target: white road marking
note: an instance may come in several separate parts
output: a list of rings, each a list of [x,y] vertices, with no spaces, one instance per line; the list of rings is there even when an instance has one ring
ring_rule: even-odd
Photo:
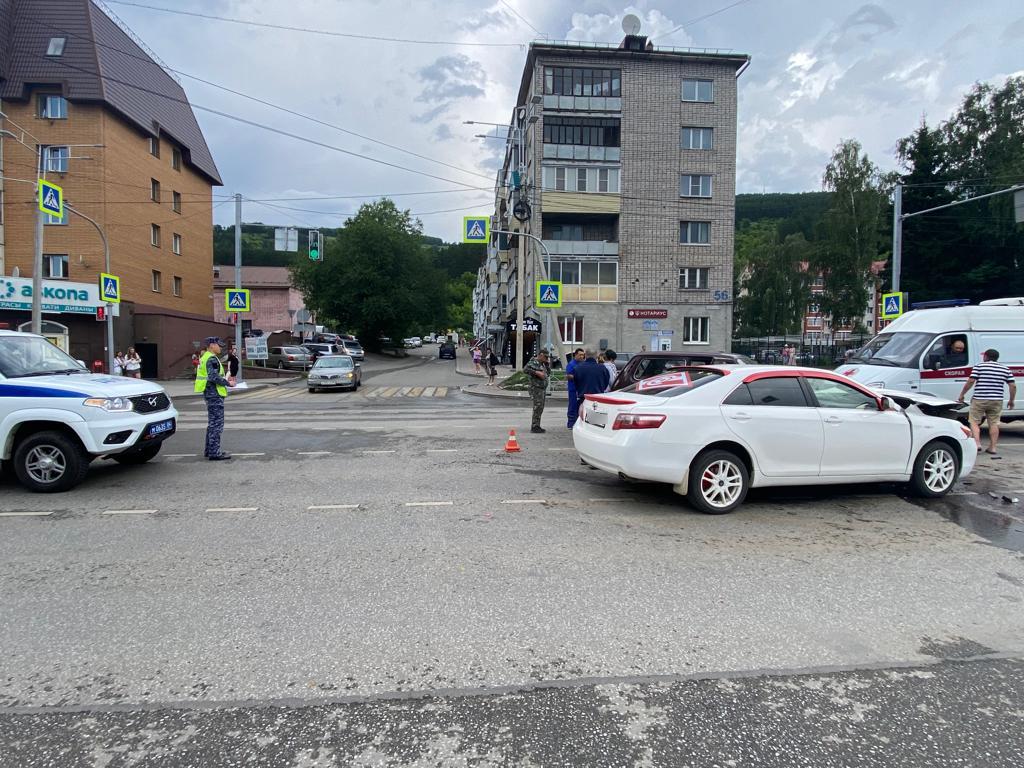
[[[354,509],[359,508],[360,504],[337,504],[335,505],[315,505],[307,507],[307,511],[324,511],[331,510]]]
[[[548,451],[556,452],[571,451],[575,451],[575,448],[559,447],[553,448],[547,448]]]
[[[426,452],[429,453],[446,453],[457,452],[459,449],[427,449]]]
[[[235,457],[254,457],[265,456],[266,454],[262,452],[257,452],[253,453],[237,453],[231,454]]]
[[[329,455],[333,452],[329,451],[300,451],[296,454],[301,455],[311,456],[322,455]]]
[[[428,507],[451,506],[455,503],[452,501],[426,501],[422,502],[406,502],[403,506],[410,507]]]
[[[545,504],[548,502],[543,499],[505,499],[499,503],[506,504]]]
[[[366,450],[362,453],[371,454],[392,454],[398,452],[395,450]]]
[[[177,458],[186,458],[195,457],[199,454],[192,453],[190,454],[165,454],[164,458],[172,459]]]
[[[136,510],[106,510],[101,514],[110,515],[133,515],[154,514],[158,511],[155,509],[140,509]]]
[[[209,513],[216,512],[253,512],[258,511],[258,507],[228,507],[224,508],[209,508],[204,511]]]
[[[24,511],[0,512],[0,517],[10,517],[33,516],[48,516],[53,514],[53,510],[49,511]]]
[[[625,500],[620,498],[604,497],[599,497],[597,498],[590,498],[586,501],[596,503],[613,503],[623,501]]]
[[[948,495],[957,496],[980,495],[976,492],[959,490],[961,491],[953,491]]]

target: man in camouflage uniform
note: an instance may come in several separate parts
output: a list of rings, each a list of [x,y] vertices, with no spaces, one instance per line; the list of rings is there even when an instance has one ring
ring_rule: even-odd
[[[542,433],[547,432],[541,426],[541,416],[544,409],[546,393],[550,374],[550,368],[547,350],[542,349],[537,354],[525,367],[524,371],[528,378],[529,391],[532,401],[532,416],[531,433]]]

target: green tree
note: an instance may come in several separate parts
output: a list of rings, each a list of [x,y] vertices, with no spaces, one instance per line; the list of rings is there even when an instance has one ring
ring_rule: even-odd
[[[400,211],[390,199],[363,204],[356,215],[349,219],[336,238],[325,245],[324,262],[301,261],[292,267],[293,284],[304,294],[307,307],[316,311],[320,318],[342,328],[353,329],[373,349],[380,337],[402,338],[419,329],[439,324],[444,319],[446,279],[443,273],[435,267],[428,248],[422,243],[421,222],[412,219],[408,211]]]
[[[824,289],[818,300],[823,313],[831,317],[835,325],[856,322],[863,314],[868,298],[867,286],[872,262],[880,259],[881,230],[886,197],[882,179],[876,167],[862,151],[861,145],[856,140],[846,140],[838,146],[824,172],[823,183],[825,189],[833,193],[832,205],[824,216],[825,234],[811,261],[812,269],[823,277]]]
[[[465,272],[457,279],[449,282],[447,288],[448,299],[447,312],[447,325],[460,333],[473,329],[473,293],[477,280],[477,275],[473,272]]]
[[[791,234],[783,238],[780,234],[780,226],[784,220],[765,220],[743,226],[736,236],[736,258],[737,314],[736,327],[738,336],[780,335],[799,332],[809,299],[807,264],[811,256],[812,247],[801,233]]]

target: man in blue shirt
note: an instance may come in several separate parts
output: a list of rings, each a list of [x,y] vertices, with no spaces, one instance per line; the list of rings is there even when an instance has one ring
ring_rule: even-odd
[[[594,352],[586,349],[583,362],[577,364],[574,371],[574,379],[578,404],[582,402],[586,394],[599,394],[607,391],[610,378],[610,373],[605,366],[597,362]]]
[[[584,359],[584,350],[578,347],[574,352],[572,357],[565,368],[566,375],[568,399],[567,416],[567,428],[572,429],[578,418],[578,413],[577,390],[575,385],[574,372],[576,368]]]

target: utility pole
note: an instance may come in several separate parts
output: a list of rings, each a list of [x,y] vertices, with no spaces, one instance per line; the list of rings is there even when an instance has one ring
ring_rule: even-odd
[[[114,369],[114,358],[115,352],[113,336],[113,304],[105,302],[106,364],[108,373],[112,373]],[[64,206],[67,210],[92,224],[99,234],[101,238],[104,250],[104,270],[107,274],[111,273],[110,253],[108,240],[104,231],[96,221],[75,209],[65,201]]]
[[[902,214],[902,185],[897,185],[894,197],[893,248],[893,292],[899,292],[900,288],[902,253],[902,225],[904,220],[914,217],[1000,195],[1024,191],[1024,184],[1018,184],[1005,189],[907,214]]]
[[[242,197],[240,193],[235,193],[235,289],[242,289],[241,272],[242,263],[241,236],[242,204]],[[235,343],[236,355],[242,355],[242,326],[240,314],[235,313],[237,319],[235,325]],[[236,381],[236,386],[243,381],[243,367],[240,360],[238,375]]]

